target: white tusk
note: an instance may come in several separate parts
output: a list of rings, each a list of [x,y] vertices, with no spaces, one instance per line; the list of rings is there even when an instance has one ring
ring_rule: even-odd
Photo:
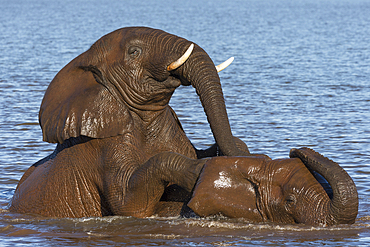
[[[234,58],[235,57],[232,57],[230,58],[224,62],[216,66],[217,73],[218,72],[219,72],[226,68],[227,67],[233,62]]]
[[[179,67],[186,62],[186,61],[190,56],[194,47],[194,44],[191,44],[187,50],[184,54],[183,56],[182,56],[176,61],[172,63],[167,67],[167,71],[171,71],[178,68]]]

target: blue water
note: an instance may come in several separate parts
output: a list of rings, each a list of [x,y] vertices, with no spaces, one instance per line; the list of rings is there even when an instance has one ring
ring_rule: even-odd
[[[263,246],[280,245],[305,246],[310,245],[365,246],[370,244],[370,181],[370,127],[370,0],[343,0],[323,1],[319,0],[283,1],[264,0],[238,1],[205,0],[189,1],[84,1],[0,0],[0,237],[0,245],[9,246],[29,244],[78,246],[111,245],[228,246],[253,245]],[[6,208],[23,173],[33,163],[52,152],[54,145],[42,142],[41,130],[38,124],[38,111],[44,93],[50,81],[61,68],[106,33],[125,26],[147,26],[161,29],[193,41],[205,49],[217,65],[233,55],[235,62],[220,74],[233,133],[248,144],[252,152],[266,154],[273,158],[287,158],[291,148],[309,146],[342,165],[355,181],[359,194],[360,204],[358,217],[354,225],[329,228],[259,224],[255,225],[228,219],[197,219],[157,218],[141,219],[117,217],[78,219],[47,219],[9,213]],[[193,89],[189,87],[179,87],[170,102],[177,113],[189,138],[198,148],[205,148],[214,141],[200,103]]]

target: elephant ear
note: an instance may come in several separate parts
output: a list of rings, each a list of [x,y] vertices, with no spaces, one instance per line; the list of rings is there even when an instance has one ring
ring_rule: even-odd
[[[43,134],[43,140],[52,143],[62,143],[71,137],[86,136],[93,138],[103,138],[115,136],[122,134],[132,127],[131,117],[127,107],[119,100],[117,96],[113,95],[101,73],[95,66],[81,66],[78,57],[61,70],[49,85],[42,102],[39,114],[39,120]]]

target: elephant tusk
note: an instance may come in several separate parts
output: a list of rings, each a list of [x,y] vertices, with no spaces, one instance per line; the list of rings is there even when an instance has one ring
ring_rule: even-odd
[[[167,71],[171,71],[178,68],[179,67],[186,62],[186,61],[190,56],[194,47],[194,44],[191,44],[187,50],[184,54],[183,56],[182,56],[176,61],[172,63],[167,67]]]
[[[227,67],[233,62],[234,58],[235,57],[232,57],[230,58],[224,62],[216,66],[217,73],[218,72],[219,72],[226,68]]]

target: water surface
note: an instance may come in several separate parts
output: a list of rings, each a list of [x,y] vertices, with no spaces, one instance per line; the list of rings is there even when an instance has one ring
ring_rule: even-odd
[[[201,246],[276,245],[308,245],[365,246],[370,244],[369,226],[370,222],[369,187],[370,159],[370,89],[369,85],[370,73],[370,2],[364,0],[308,1],[274,1],[270,0],[248,1],[136,1],[67,1],[59,2],[36,0],[22,1],[1,1],[0,18],[0,223],[1,245],[8,246],[26,244],[79,246],[116,244],[137,245]],[[355,181],[359,194],[360,202],[358,218],[353,226],[319,227],[261,224],[250,224],[244,221],[219,218],[203,219],[157,218],[140,219],[121,217],[74,219],[50,219],[9,213],[6,209],[19,179],[28,167],[53,151],[55,145],[42,142],[41,130],[38,124],[38,111],[45,90],[56,73],[71,60],[84,51],[102,35],[124,26],[148,26],[161,29],[193,41],[205,49],[217,64],[234,55],[235,62],[220,74],[233,133],[248,144],[252,152],[266,154],[273,158],[287,158],[291,148],[308,146],[341,164]],[[199,148],[205,148],[214,141],[200,103],[193,89],[189,87],[179,87],[170,102],[177,113],[190,140]]]

